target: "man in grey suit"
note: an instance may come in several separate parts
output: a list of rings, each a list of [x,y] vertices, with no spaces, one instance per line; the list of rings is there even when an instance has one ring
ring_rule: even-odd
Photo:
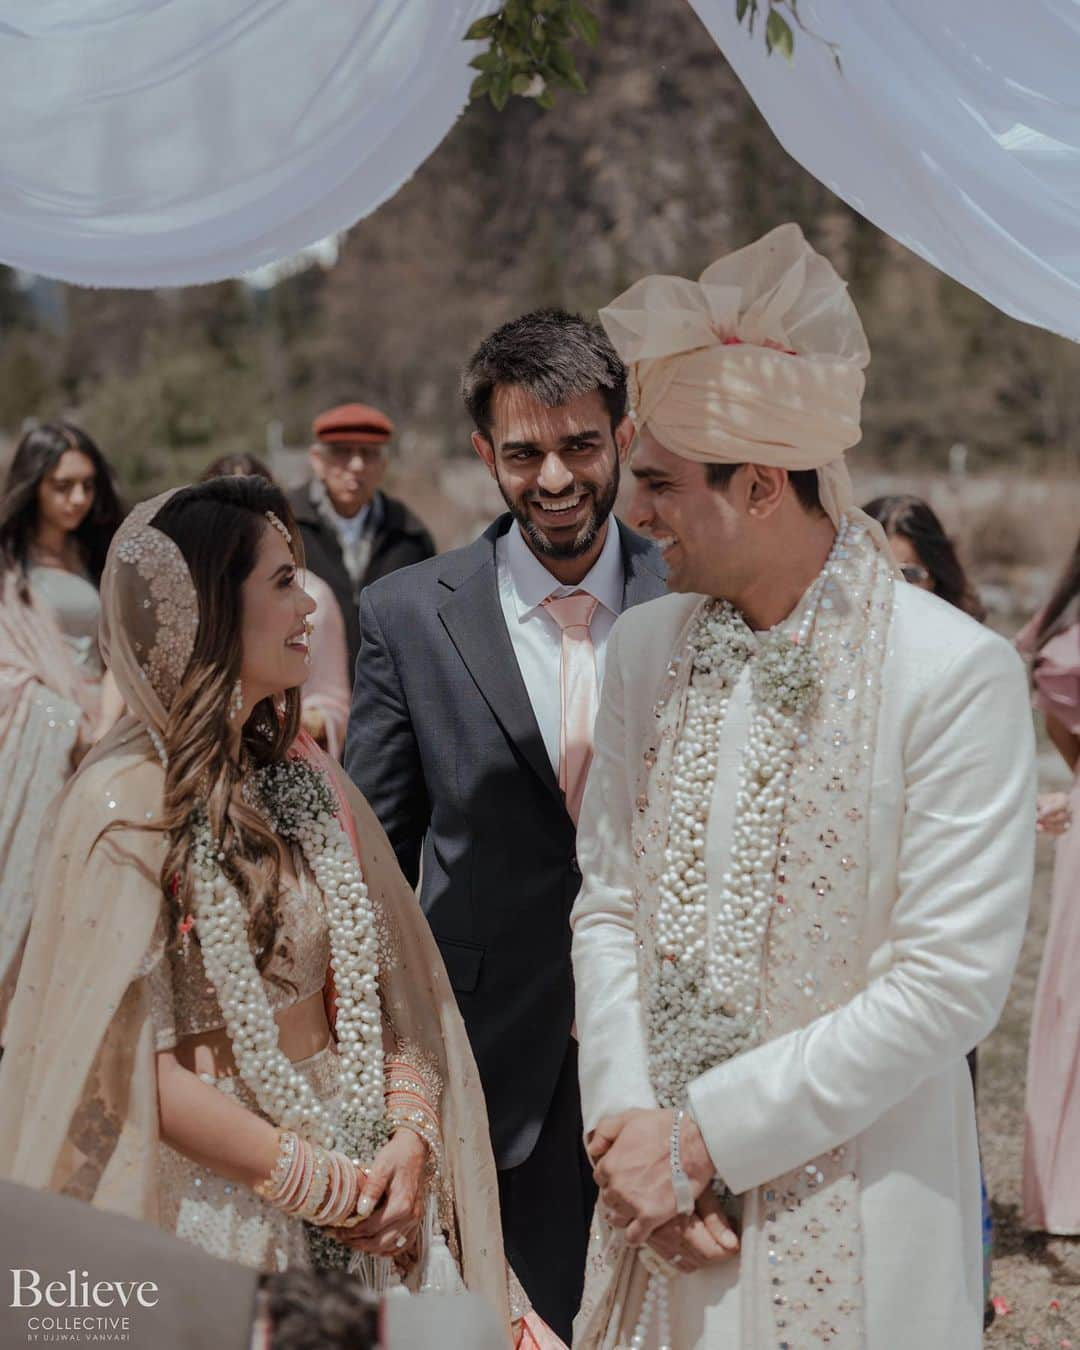
[[[574,855],[576,810],[591,749],[591,729],[607,636],[621,610],[664,593],[662,564],[654,548],[610,516],[634,431],[626,410],[626,372],[601,329],[562,311],[540,311],[503,326],[484,342],[466,368],[462,392],[476,427],[472,441],[509,507],[473,544],[396,573],[367,587],[360,602],[361,643],[345,759],[347,769],[382,821],[405,874],[415,884],[422,871],[421,900],[439,945],[471,1039],[484,1085],[499,1179],[507,1255],[538,1312],[566,1341],[580,1300],[594,1187],[582,1145],[568,918],[581,880]]]

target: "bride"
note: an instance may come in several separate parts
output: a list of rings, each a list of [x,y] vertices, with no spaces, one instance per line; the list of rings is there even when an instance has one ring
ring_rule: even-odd
[[[211,1253],[265,1270],[348,1265],[369,1287],[470,1288],[509,1317],[494,1171],[479,1080],[444,969],[419,907],[372,812],[339,769],[297,728],[312,603],[302,587],[300,548],[287,503],[277,487],[257,478],[231,478],[179,490],[136,508],[115,538],[102,579],[102,647],[130,713],[87,760],[59,801],[40,865],[35,913],[0,1076],[0,1172],[165,1226]]]

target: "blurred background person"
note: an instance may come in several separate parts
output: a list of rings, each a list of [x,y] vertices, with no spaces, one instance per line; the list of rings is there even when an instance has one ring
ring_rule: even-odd
[[[103,696],[104,672],[98,647],[99,582],[108,546],[123,516],[108,464],[92,439],[72,423],[60,422],[38,426],[24,435],[15,450],[0,501],[0,778],[4,788],[0,804],[0,1037],[17,975],[31,908],[31,869],[37,841],[37,827],[47,807],[86,752],[123,710],[114,686]]]
[[[925,500],[909,494],[879,496],[865,505],[865,512],[881,523],[890,541],[894,555],[906,580],[933,593],[981,622],[985,620],[986,610],[960,562],[956,548],[933,509]]]
[[[1028,1061],[1023,1182],[1023,1221],[1028,1228],[1062,1236],[1080,1236],[1080,982],[1080,833],[1070,822],[1080,806],[1080,631],[1080,539],[1047,604],[1017,637],[1017,647],[1031,659],[1035,708],[1044,715],[1048,735],[1074,778],[1068,795],[1054,794],[1040,799],[1040,825],[1045,833],[1057,835],[1050,919],[1033,1012]]]
[[[387,466],[388,449],[395,427],[384,413],[366,405],[351,402],[328,410],[315,418],[309,458],[313,475],[309,483],[290,494],[288,499],[302,536],[308,566],[328,583],[340,604],[345,622],[350,682],[360,647],[359,598],[364,586],[403,567],[433,557],[436,551],[430,532],[405,504],[380,490]]]
[[[877,497],[866,504],[863,510],[883,526],[904,579],[909,583],[931,592],[981,623],[986,619],[986,609],[960,561],[956,547],[929,503],[914,494],[894,494]],[[984,1326],[990,1326],[996,1312],[990,1300],[994,1228],[985,1178],[981,1172],[982,1208],[983,1275],[985,1305]],[[967,1057],[974,1091],[977,1087],[977,1051],[973,1048]]]
[[[336,758],[340,758],[350,707],[351,676],[347,653],[344,620],[340,606],[330,586],[314,572],[306,569],[304,587],[318,607],[310,617],[312,629],[309,635],[310,675],[302,690],[302,725],[319,745]],[[267,466],[252,454],[228,454],[212,462],[201,475],[201,482],[220,476],[258,476],[270,482],[276,481]]]

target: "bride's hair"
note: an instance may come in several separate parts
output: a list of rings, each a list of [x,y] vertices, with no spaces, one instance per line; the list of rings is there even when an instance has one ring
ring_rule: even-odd
[[[151,524],[174,541],[187,563],[198,599],[199,623],[192,656],[168,711],[164,740],[167,753],[162,826],[169,842],[161,877],[175,931],[184,915],[192,910],[191,832],[194,813],[205,810],[213,837],[221,842],[224,869],[249,912],[249,932],[260,970],[272,955],[279,923],[280,843],[263,819],[242,799],[241,768],[229,753],[229,707],[241,670],[242,586],[254,569],[260,540],[270,525],[266,512],[273,512],[290,530],[295,561],[303,565],[299,534],[284,494],[274,484],[253,476],[220,478],[177,491],[158,512]],[[300,726],[300,693],[296,688],[285,691],[277,706],[269,698],[256,705],[242,731],[243,760],[264,764],[283,759]]]

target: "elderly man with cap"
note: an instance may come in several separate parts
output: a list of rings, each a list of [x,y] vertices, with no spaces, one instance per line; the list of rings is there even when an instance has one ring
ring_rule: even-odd
[[[356,402],[335,407],[319,415],[313,423],[314,442],[309,452],[313,476],[309,484],[290,494],[290,502],[304,542],[307,567],[331,587],[345,617],[350,677],[360,648],[359,595],[366,585],[399,569],[435,555],[434,541],[420,520],[403,503],[384,494],[379,488],[386,470],[388,446],[395,428],[387,415],[374,408]]]
[[[600,1194],[575,1348],[759,1350],[829,1344],[833,1350],[978,1350],[982,1326],[979,1168],[967,1052],[991,1030],[1003,1006],[1024,928],[1032,865],[1033,749],[1022,668],[1006,642],[929,593],[900,583],[881,531],[854,506],[843,453],[857,442],[867,344],[855,308],[830,264],[790,224],[711,266],[698,281],[651,276],[600,313],[629,369],[638,430],[631,520],[661,543],[673,594],[626,612],[614,627],[577,843],[584,883],[572,919],[584,1126]]]

